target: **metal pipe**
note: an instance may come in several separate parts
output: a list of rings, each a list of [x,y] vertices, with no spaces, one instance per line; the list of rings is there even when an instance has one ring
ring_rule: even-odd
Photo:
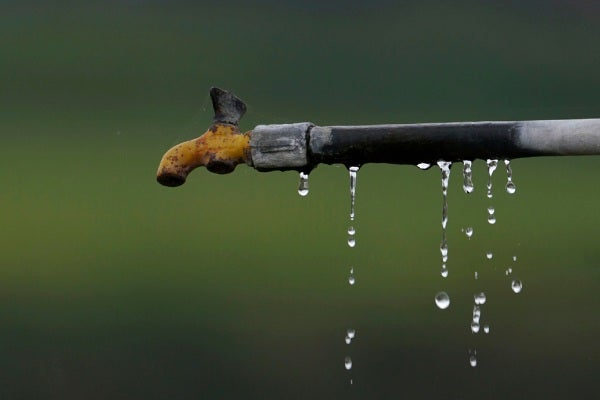
[[[166,152],[161,160],[157,173],[157,181],[166,186],[178,186],[184,183],[189,173],[196,167],[205,166],[209,171],[222,174],[232,172],[238,164],[245,163],[260,171],[289,170],[309,172],[321,163],[328,164],[340,163],[349,167],[372,163],[413,164],[482,159],[510,159],[537,156],[576,155],[600,155],[600,119],[547,120],[539,121],[436,123],[414,124],[349,126],[316,126],[309,122],[274,125],[259,125],[249,132],[241,133],[238,128],[239,121],[247,109],[244,102],[231,93],[217,88],[212,88],[210,92],[215,114],[211,127],[199,138],[179,144]]]
[[[281,125],[259,125],[253,130],[250,142],[252,164],[258,171],[281,170],[296,170],[309,171],[321,163],[328,164],[362,165],[368,163],[412,164],[434,163],[440,160],[451,161],[482,159],[510,159],[537,156],[576,155],[600,155],[600,119],[577,119],[572,120],[517,121],[509,122],[471,122],[351,126],[315,126],[309,123]]]

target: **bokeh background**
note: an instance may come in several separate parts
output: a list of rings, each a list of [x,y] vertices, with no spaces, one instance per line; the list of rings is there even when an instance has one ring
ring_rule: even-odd
[[[598,297],[600,281],[598,156],[513,160],[515,196],[504,193],[505,170],[497,169],[493,202],[485,198],[486,171],[482,160],[474,162],[476,191],[468,197],[461,191],[461,164],[453,166],[449,197],[449,278],[440,277],[441,194],[438,168],[422,171],[412,166],[366,165],[358,172],[356,249],[345,245],[349,208],[348,173],[342,166],[321,166],[310,174],[310,194],[304,199],[297,195],[297,173],[259,173],[244,165],[226,177],[195,170],[184,186],[175,189],[158,186],[154,176],[160,156],[172,145],[202,134],[213,117],[207,89],[213,85],[232,90],[249,104],[242,130],[263,123],[311,121],[318,124],[581,118],[600,117],[600,8],[595,1],[419,2],[369,1],[238,1],[198,2],[133,0],[85,2],[2,2],[0,17],[1,59],[0,120],[1,160],[0,220],[3,225],[0,258],[0,399],[243,399],[552,398],[598,399],[600,364]],[[491,326],[490,334],[469,332],[474,294],[487,293],[481,321]],[[445,311],[435,308],[433,297],[440,289],[449,292],[452,305]],[[525,286],[519,295],[511,292],[507,266]],[[493,227],[486,222],[488,205],[495,206],[498,221]],[[351,345],[343,343],[347,327],[358,331]],[[469,366],[469,350],[477,350],[478,366]],[[349,267],[354,267],[357,285],[348,286]],[[471,241],[460,231],[469,225],[476,230]],[[352,356],[353,370],[344,370],[345,356]]]

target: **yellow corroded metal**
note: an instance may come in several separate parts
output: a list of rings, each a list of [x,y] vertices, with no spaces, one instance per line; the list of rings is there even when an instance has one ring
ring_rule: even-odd
[[[167,186],[178,186],[184,183],[189,173],[197,167],[204,166],[210,171],[215,173],[224,174],[232,172],[238,164],[245,163],[250,159],[249,141],[251,132],[240,133],[237,126],[231,124],[215,123],[201,136],[195,139],[178,144],[167,151],[161,159],[157,173],[158,182]]]

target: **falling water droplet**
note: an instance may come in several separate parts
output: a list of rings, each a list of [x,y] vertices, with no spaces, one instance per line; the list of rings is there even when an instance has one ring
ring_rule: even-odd
[[[440,292],[435,295],[435,302],[438,308],[443,309],[445,309],[449,307],[450,303],[450,299],[447,293],[443,291]]]
[[[487,191],[487,195],[488,199],[493,197],[492,190],[492,176],[497,167],[498,160],[496,159],[487,159],[486,162],[488,169],[488,176]]]
[[[488,213],[488,223],[491,224],[495,224],[496,222],[495,211],[494,207],[491,206],[487,208]]]
[[[475,354],[474,354],[469,357],[469,362],[472,368],[477,366],[477,359]]]
[[[481,310],[480,306],[476,304],[473,309],[473,321],[478,323],[480,319],[481,314]]]
[[[473,235],[473,231],[474,232],[472,227],[467,227],[465,231],[465,235],[470,239]]]
[[[490,260],[493,258],[493,253],[491,251],[487,251],[489,252],[486,252],[486,257],[489,261]]]
[[[303,172],[300,172],[299,177],[300,175],[300,181],[298,189],[298,194],[303,197],[308,195],[309,191],[308,180],[308,174]]]
[[[476,271],[475,270],[474,275],[475,280],[479,279],[478,278],[478,272]]]
[[[489,324],[488,326],[486,323],[486,326],[485,324],[483,328],[484,332],[484,333],[488,334],[490,330]]]
[[[474,333],[478,333],[480,329],[480,327],[479,322],[473,321],[471,324],[471,332]]]
[[[513,256],[512,258],[513,262],[516,262],[517,260],[517,256]]]
[[[447,197],[448,187],[449,183],[450,171],[452,164],[451,162],[442,161],[438,161],[438,165],[441,171],[442,179],[442,193],[443,197],[442,216],[442,238],[440,246],[440,250],[442,257],[442,261],[445,265],[448,259],[447,229],[448,215],[448,208]]]
[[[522,290],[522,283],[520,280],[516,279],[512,281],[511,286],[512,289],[514,293],[520,293]]]
[[[486,300],[486,296],[484,292],[480,292],[480,293],[474,295],[474,300],[475,304],[480,305],[485,304]]]
[[[355,227],[350,226],[347,231],[348,235],[348,241],[347,239],[348,246],[352,248],[356,246],[356,240],[355,238],[356,232],[354,228]]]
[[[353,167],[349,167],[350,185],[351,206],[350,211],[350,220],[354,222],[355,216],[355,201],[356,191],[357,173],[360,167],[356,166],[351,166]]]
[[[423,170],[426,170],[430,168],[431,166],[431,164],[429,163],[420,163],[416,165],[418,166],[417,167]]]
[[[510,268],[507,268],[505,272],[506,276],[510,276],[512,273],[512,268],[508,267]]]
[[[444,278],[448,277],[449,272],[447,268],[446,269],[445,264],[442,268],[441,272],[441,276]]]
[[[356,335],[356,331],[354,329],[350,328],[347,331],[347,335],[350,339],[354,339],[355,335]]]
[[[468,194],[472,193],[474,188],[474,186],[472,180],[472,161],[467,160],[463,160],[463,191]]]
[[[354,270],[352,267],[350,270],[350,275],[348,279],[348,281],[350,285],[354,285],[355,283]]]
[[[506,159],[508,160],[504,160],[504,161],[506,168],[507,178],[507,182],[505,188],[506,188],[506,192],[510,194],[514,194],[516,191],[516,187],[512,179],[512,170],[510,164],[510,160]]]
[[[344,362],[345,368],[346,370],[350,370],[352,367],[352,361],[350,357],[348,356],[346,356]]]

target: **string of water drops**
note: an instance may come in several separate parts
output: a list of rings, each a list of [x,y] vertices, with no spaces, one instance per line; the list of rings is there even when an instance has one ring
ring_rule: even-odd
[[[441,172],[442,194],[443,199],[442,210],[442,238],[440,246],[440,251],[442,258],[442,267],[441,274],[444,278],[448,276],[448,271],[447,267],[448,255],[447,230],[448,216],[448,203],[447,199],[450,174],[451,170],[452,162],[442,161],[437,161]]]
[[[301,196],[307,196],[309,192],[308,179],[309,176],[308,173],[302,172],[299,173],[300,180],[298,190],[298,194]]]
[[[350,224],[347,230],[348,238],[347,243],[350,248],[354,248],[356,245],[356,231],[353,225],[355,218],[355,205],[356,193],[357,175],[359,170],[359,166],[352,166],[348,168],[350,181]],[[354,328],[349,328],[346,332],[345,343],[350,345],[355,336],[356,332]],[[346,356],[344,360],[344,365],[346,370],[351,370],[353,363],[350,356]],[[350,267],[350,275],[347,282],[352,286],[355,284],[354,268]],[[353,380],[350,378],[350,384],[353,384]]]

